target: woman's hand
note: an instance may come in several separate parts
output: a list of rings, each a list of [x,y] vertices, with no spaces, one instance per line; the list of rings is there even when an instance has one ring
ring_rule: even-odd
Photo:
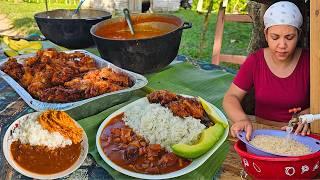
[[[246,132],[246,138],[249,142],[250,140],[250,139],[252,132],[252,124],[250,120],[251,119],[242,119],[244,120],[237,121],[232,125],[231,130],[231,135],[234,137],[236,137],[239,132],[244,131]]]
[[[295,130],[295,135],[301,134],[302,136],[309,135],[310,133],[310,124],[305,122],[303,123],[299,121],[297,124],[297,126]],[[308,108],[304,110],[299,113],[299,115],[310,114],[310,108]],[[285,126],[280,129],[282,130],[286,130],[287,126]]]

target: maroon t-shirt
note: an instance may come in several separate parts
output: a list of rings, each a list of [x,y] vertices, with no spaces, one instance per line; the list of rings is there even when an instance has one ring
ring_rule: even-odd
[[[267,64],[264,57],[264,49],[260,49],[257,51],[249,55],[245,62],[241,65],[240,69],[234,79],[233,83],[244,91],[249,91],[253,86],[255,93],[255,115],[262,118],[282,122],[288,122],[291,118],[292,114],[289,113],[288,110],[295,107],[301,107],[303,110],[309,107],[310,99],[309,101],[310,93],[310,61],[309,63],[310,56],[308,50],[302,50],[302,52],[297,65],[292,73],[287,78],[281,78],[272,73]]]

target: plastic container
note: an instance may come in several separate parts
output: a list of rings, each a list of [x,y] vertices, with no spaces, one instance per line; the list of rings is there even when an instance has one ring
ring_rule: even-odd
[[[235,150],[240,157],[244,170],[254,179],[312,179],[320,173],[320,152],[315,153],[303,156],[291,157],[273,157],[261,156],[247,152],[246,144],[239,140],[234,146]],[[312,137],[318,140],[320,139],[320,136],[310,135]]]
[[[306,136],[295,135],[291,133],[290,138],[306,146],[310,149],[311,153],[314,153],[320,151],[320,141],[316,139]],[[245,137],[245,132],[242,132],[238,134],[238,138],[246,144],[246,148],[249,153],[255,154],[261,156],[277,157],[284,156],[288,156],[288,155],[273,153],[267,152],[254,146],[247,141]],[[267,135],[280,137],[284,138],[288,136],[287,132],[279,130],[263,129],[259,129],[261,130],[256,130],[252,132],[251,139],[258,135]]]

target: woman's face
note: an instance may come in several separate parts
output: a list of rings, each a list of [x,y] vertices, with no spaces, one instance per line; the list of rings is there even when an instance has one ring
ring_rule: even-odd
[[[289,25],[277,25],[269,27],[264,33],[265,33],[266,40],[272,53],[274,58],[278,60],[286,60],[294,53],[298,40],[298,32],[297,28],[294,27]]]

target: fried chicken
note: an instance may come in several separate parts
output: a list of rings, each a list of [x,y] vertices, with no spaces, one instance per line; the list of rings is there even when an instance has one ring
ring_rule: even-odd
[[[190,98],[177,95],[166,90],[160,90],[153,92],[147,96],[149,102],[152,103],[159,103],[163,106],[169,108],[175,116],[178,116],[183,118],[191,116],[192,117],[200,120],[202,124],[206,125],[208,127],[213,125],[213,123],[209,118],[202,106],[200,102],[195,98]]]
[[[77,89],[81,90],[85,92],[85,97],[91,97],[95,96],[100,95],[106,92],[111,92],[120,90],[130,86],[131,85],[131,81],[128,76],[126,76],[122,74],[113,72],[112,69],[106,67],[99,70],[90,71],[83,76],[83,78],[76,78],[68,82],[64,83],[65,86],[69,88]]]
[[[201,119],[204,115],[204,110],[202,106],[197,99],[193,98],[188,98],[182,97],[177,101],[173,101],[167,104],[167,107],[172,111],[174,115],[182,117],[186,117],[191,116],[197,119]]]
[[[9,58],[9,59],[2,68],[1,70],[10,76],[14,79],[17,80],[21,79],[24,73],[23,65],[19,64],[15,58]]]
[[[36,56],[32,57],[26,58],[23,64],[19,64],[16,59],[9,59],[2,68],[2,70],[11,76],[25,88],[26,88],[33,97],[42,101],[49,102],[70,102],[92,97],[100,95],[104,93],[116,91],[127,88],[132,86],[132,82],[128,76],[124,74],[114,72],[111,68],[104,68],[98,70],[94,59],[81,52],[77,52],[69,53],[59,52],[54,49],[49,49],[45,50],[41,50],[37,52]]]
[[[61,103],[68,102],[72,102],[78,100],[84,99],[84,97],[83,92],[77,89],[68,89],[62,86],[54,86],[54,87],[43,89],[41,93],[38,95],[40,100],[40,101],[51,102],[57,102]]]
[[[177,101],[179,97],[177,97],[179,96],[166,90],[160,90],[149,94],[147,97],[150,103],[160,103],[161,105],[165,105],[173,101]]]

